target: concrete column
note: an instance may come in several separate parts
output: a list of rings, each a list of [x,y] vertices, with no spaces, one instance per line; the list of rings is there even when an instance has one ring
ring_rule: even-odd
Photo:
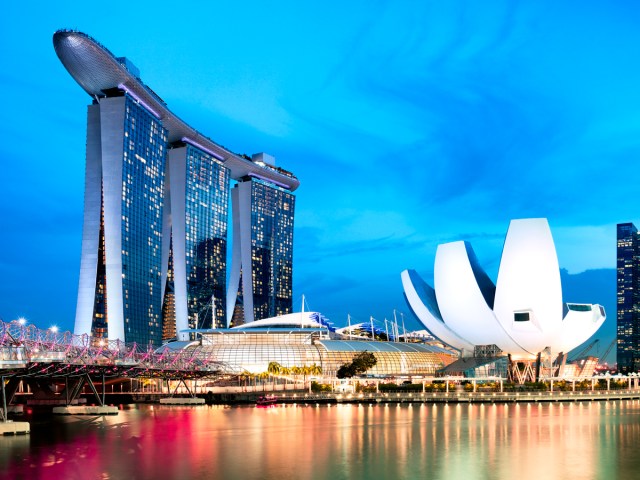
[[[0,380],[2,384],[2,398],[3,402],[2,409],[3,407],[2,414],[2,422],[5,423],[7,422],[7,415],[8,417],[7,408],[6,396],[5,385],[5,378],[3,375]]]

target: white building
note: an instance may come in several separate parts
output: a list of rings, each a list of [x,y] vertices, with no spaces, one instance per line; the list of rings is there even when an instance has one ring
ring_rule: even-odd
[[[470,243],[461,241],[439,245],[436,253],[434,275],[434,288],[424,282],[414,270],[404,270],[401,275],[407,301],[414,313],[431,333],[445,343],[461,351],[463,357],[473,356],[476,349],[494,346],[515,360],[534,360],[545,351],[547,357],[565,354],[591,337],[607,318],[601,305],[563,303],[559,267],[553,239],[546,219],[521,219],[511,221],[505,241],[496,285],[479,265]]]

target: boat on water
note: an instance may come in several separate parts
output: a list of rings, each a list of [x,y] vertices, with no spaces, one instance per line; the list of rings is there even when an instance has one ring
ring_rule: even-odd
[[[275,405],[277,402],[277,397],[274,395],[262,395],[264,396],[259,396],[256,401],[256,406],[268,406]]]

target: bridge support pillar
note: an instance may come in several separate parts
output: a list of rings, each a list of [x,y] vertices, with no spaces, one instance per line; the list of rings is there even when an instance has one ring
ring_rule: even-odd
[[[104,369],[102,372],[102,395],[101,406],[104,406],[106,402],[105,391],[105,386],[106,386],[105,382],[105,378]]]
[[[104,406],[103,398],[99,395],[96,389],[94,384],[88,374],[85,374],[85,381],[89,386],[98,401],[101,407]],[[104,388],[104,382],[103,384],[103,390]]]
[[[3,422],[7,422],[7,403],[6,396],[5,381],[5,377],[3,376],[1,377],[2,389],[2,403],[3,401],[2,409],[2,420]]]

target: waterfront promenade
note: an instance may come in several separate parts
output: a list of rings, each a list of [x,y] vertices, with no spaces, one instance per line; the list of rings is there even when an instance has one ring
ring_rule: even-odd
[[[359,403],[496,403],[533,402],[562,402],[595,401],[640,399],[640,390],[612,391],[560,392],[509,392],[477,393],[469,392],[432,393],[395,392],[391,393],[357,393],[353,394],[331,393],[314,394],[288,393],[277,395],[278,401],[283,403],[300,402]]]
[[[508,384],[504,378],[496,377],[477,378],[400,376],[396,378],[356,378],[345,380],[321,376],[250,374],[237,367],[223,364],[212,359],[185,352],[142,350],[135,345],[92,343],[87,337],[40,330],[15,322],[1,324],[0,370],[3,380],[1,412],[7,412],[9,407],[22,405],[35,407],[88,405],[92,401],[108,410],[110,406],[131,403],[160,403],[161,399],[203,397],[208,403],[227,404],[254,403],[258,395],[275,395],[279,403],[503,403],[526,402],[573,402],[640,398],[640,378],[635,373],[628,376],[613,375],[567,378],[546,378],[534,386]]]
[[[373,392],[353,393],[331,392],[310,392],[301,385],[289,385],[289,388],[298,387],[294,390],[266,390],[260,386],[205,389],[196,388],[196,394],[200,397],[208,399],[208,403],[221,404],[240,404],[255,403],[256,399],[266,393],[274,396],[278,403],[452,403],[502,403],[555,402],[581,402],[640,399],[640,388],[608,390],[562,391],[478,392],[453,391],[449,392]],[[159,403],[160,399],[166,398],[167,394],[160,391],[134,392],[131,396],[133,403]],[[107,394],[106,399],[108,403],[111,395]]]

